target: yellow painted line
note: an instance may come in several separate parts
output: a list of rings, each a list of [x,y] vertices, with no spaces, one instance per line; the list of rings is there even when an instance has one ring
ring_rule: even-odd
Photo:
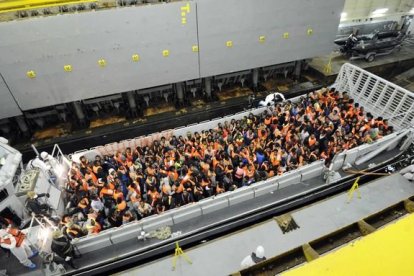
[[[414,242],[414,215],[409,215],[369,235],[350,243],[339,249],[302,266],[283,273],[284,276],[313,275],[317,276],[326,275],[332,276],[369,275],[381,276],[396,275],[402,276],[414,275],[414,268],[412,255]]]
[[[71,5],[76,4],[98,2],[98,0],[25,0],[18,0],[16,1],[0,1],[0,13],[13,12],[17,11],[26,10],[45,8],[57,6]]]

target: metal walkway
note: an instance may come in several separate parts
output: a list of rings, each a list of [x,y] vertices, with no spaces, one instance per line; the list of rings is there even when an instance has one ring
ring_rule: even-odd
[[[194,264],[189,264],[183,259],[178,260],[176,271],[171,271],[173,251],[171,257],[167,257],[142,266],[119,273],[118,275],[219,275],[227,275],[240,269],[241,260],[252,252],[259,245],[264,245],[267,257],[278,255],[338,229],[384,209],[414,195],[414,183],[411,183],[398,174],[394,174],[371,182],[360,188],[362,199],[354,198],[348,205],[346,192],[296,211],[291,214],[300,228],[290,232],[283,234],[275,220],[271,220],[257,225],[245,230],[228,235],[185,251]]]

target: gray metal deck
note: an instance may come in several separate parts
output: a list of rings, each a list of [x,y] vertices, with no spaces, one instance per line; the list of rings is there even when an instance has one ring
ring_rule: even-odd
[[[360,188],[362,199],[355,198],[347,205],[347,194],[343,193],[293,212],[292,215],[300,228],[290,232],[283,234],[275,221],[271,220],[246,229],[200,245],[185,252],[193,262],[192,266],[182,259],[178,260],[176,271],[171,271],[173,251],[171,256],[119,273],[118,275],[206,275],[227,275],[240,269],[240,261],[255,249],[257,245],[264,245],[266,256],[271,257],[282,253],[315,239],[384,209],[389,206],[414,195],[414,183],[410,183],[399,174],[396,174],[370,182]]]
[[[333,76],[337,75],[340,69],[343,64],[349,62],[359,67],[365,69],[369,69],[378,66],[382,66],[393,63],[399,63],[413,59],[414,59],[414,44],[404,43],[404,44],[400,51],[395,51],[389,55],[379,56],[372,62],[367,62],[363,59],[359,59],[350,61],[348,58],[337,52],[333,52],[329,55],[322,56],[313,58],[309,65],[314,69],[326,77],[329,76]],[[331,65],[331,71],[327,73],[325,70],[325,67],[328,63],[331,56],[332,56]]]

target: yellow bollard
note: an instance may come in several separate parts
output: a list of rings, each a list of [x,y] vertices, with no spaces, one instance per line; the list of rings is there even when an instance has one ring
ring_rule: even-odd
[[[176,263],[178,258],[182,256],[189,264],[192,264],[192,262],[189,258],[183,251],[181,247],[180,248],[178,242],[174,243],[176,244],[175,252],[172,263],[173,261],[172,271],[174,271],[176,267]]]
[[[360,194],[358,180],[359,182],[360,177],[358,177],[353,184],[351,188],[348,193],[348,198],[347,203],[351,203],[350,202],[353,197],[354,192],[357,191],[358,195],[358,198],[361,198],[361,195]]]
[[[332,71],[332,56],[333,58],[332,53],[329,58],[329,59],[328,63],[324,66],[324,71],[326,74],[330,74]]]

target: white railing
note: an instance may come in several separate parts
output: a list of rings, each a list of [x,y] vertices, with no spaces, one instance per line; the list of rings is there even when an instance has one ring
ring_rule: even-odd
[[[57,160],[59,164],[61,164],[65,166],[67,171],[71,166],[71,161],[64,155],[62,151],[58,145],[59,144],[55,144],[53,148],[51,156]]]
[[[407,90],[399,86],[362,69],[352,64],[346,63],[341,68],[333,87],[341,91],[347,91],[351,97],[375,117],[382,117],[389,120],[389,123],[397,130],[414,127],[414,93]]]
[[[233,119],[239,120],[250,113],[257,115],[263,112],[268,107],[262,107],[245,111],[219,118],[212,119],[212,120],[181,127],[151,134],[147,136],[142,136],[129,139],[100,146],[94,147],[90,149],[84,149],[77,151],[72,154],[69,154],[69,157],[72,161],[79,162],[79,157],[84,156],[93,161],[96,155],[114,155],[118,151],[124,151],[128,147],[134,149],[139,146],[146,146],[151,144],[155,140],[160,140],[161,137],[168,139],[173,136],[179,137],[181,135],[185,137],[188,131],[192,133],[217,127],[219,123],[229,122]]]

